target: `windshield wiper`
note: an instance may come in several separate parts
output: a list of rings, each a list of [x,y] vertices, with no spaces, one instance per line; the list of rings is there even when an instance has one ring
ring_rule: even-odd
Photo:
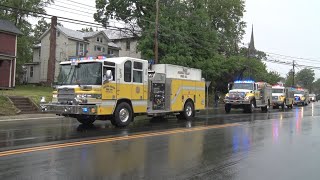
[[[60,85],[60,86],[64,84],[65,81],[69,78],[73,68],[72,67],[73,67],[72,65],[69,71],[68,74],[62,81]]]

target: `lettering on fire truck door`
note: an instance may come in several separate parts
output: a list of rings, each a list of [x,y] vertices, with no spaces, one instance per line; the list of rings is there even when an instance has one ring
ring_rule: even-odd
[[[109,66],[104,66],[103,69],[103,77],[102,94],[102,99],[105,100],[114,100],[116,99],[117,89],[117,85],[116,81],[117,77],[115,69],[115,67]],[[107,81],[105,75],[107,70],[111,70],[112,72],[112,79],[111,81]]]

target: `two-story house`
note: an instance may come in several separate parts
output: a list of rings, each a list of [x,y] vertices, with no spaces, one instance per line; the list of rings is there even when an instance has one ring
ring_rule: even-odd
[[[54,77],[56,79],[59,73],[59,63],[70,59],[74,57],[91,56],[95,57],[100,55],[109,56],[119,56],[120,47],[111,41],[107,36],[104,31],[84,32],[77,31],[66,28],[57,25],[56,30],[56,35],[55,58],[56,56]],[[41,35],[40,39],[41,43],[35,46],[34,45],[33,59],[33,63],[25,63],[26,69],[26,78],[27,83],[36,83],[47,82],[48,72],[48,65],[50,53],[50,29]],[[113,53],[109,54],[108,55],[108,51]]]
[[[22,34],[20,30],[11,22],[6,20],[0,20],[0,73],[0,89],[4,89],[13,88],[15,87],[16,67],[17,45],[17,35]]]
[[[120,47],[119,53],[119,57],[128,57],[141,58],[141,53],[137,48],[138,44],[138,40],[139,36],[134,36],[132,32],[128,30],[105,30],[105,32],[110,40],[119,47]],[[112,53],[112,50],[111,48],[110,50],[111,52],[108,53]]]

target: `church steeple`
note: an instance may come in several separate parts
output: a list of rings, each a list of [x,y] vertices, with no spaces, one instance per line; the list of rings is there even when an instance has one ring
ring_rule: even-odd
[[[254,35],[253,30],[253,26],[252,24],[252,29],[250,42],[248,48],[248,56],[251,57],[255,57],[255,54],[256,50],[254,44]]]

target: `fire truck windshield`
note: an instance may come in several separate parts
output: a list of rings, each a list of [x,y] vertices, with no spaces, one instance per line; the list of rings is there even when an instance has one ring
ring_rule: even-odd
[[[60,70],[60,72],[58,78],[58,84],[61,85],[101,85],[102,83],[102,64],[99,62],[90,62],[86,63],[80,63],[76,66],[69,64],[62,64]]]
[[[232,90],[233,89],[243,89],[254,90],[254,84],[252,83],[234,83]]]
[[[284,93],[284,89],[272,89],[272,93]]]

